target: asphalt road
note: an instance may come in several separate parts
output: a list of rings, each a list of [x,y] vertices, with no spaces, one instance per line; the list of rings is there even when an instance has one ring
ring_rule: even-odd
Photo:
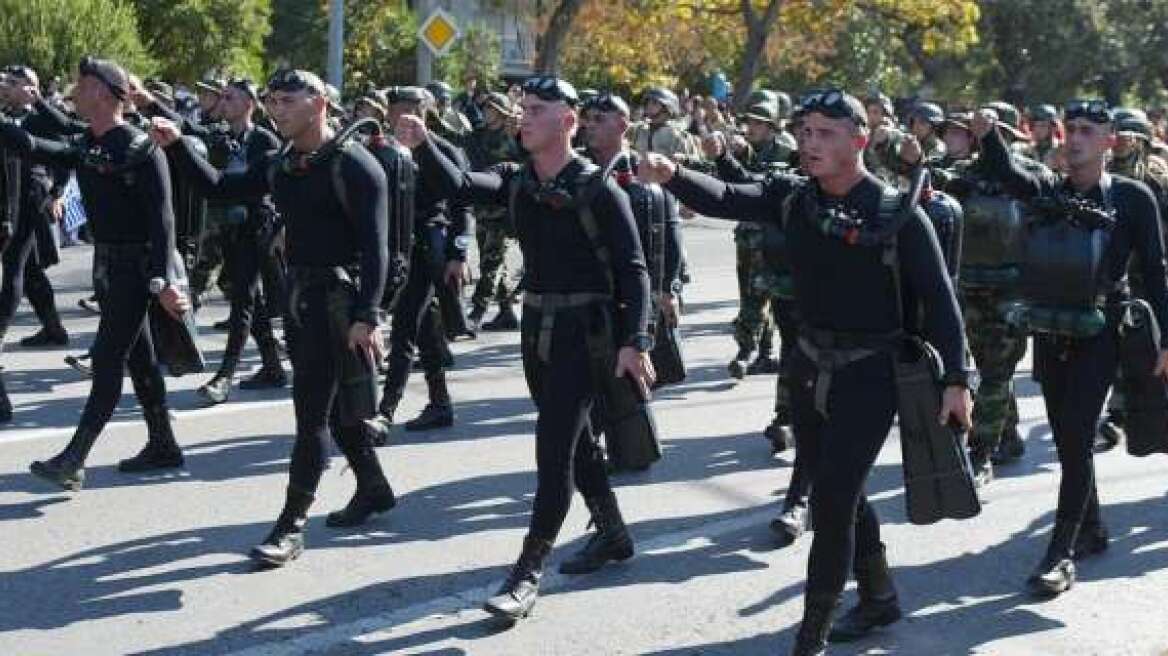
[[[72,247],[51,273],[73,342],[70,348],[30,351],[10,346],[3,359],[18,418],[0,431],[0,654],[508,654],[786,654],[795,631],[810,538],[777,550],[766,526],[790,477],[790,453],[774,459],[761,435],[773,404],[774,377],[728,381],[724,365],[734,350],[728,325],[736,310],[732,239],[727,225],[699,220],[686,233],[696,281],[688,293],[684,330],[691,369],[687,382],[659,392],[654,405],[666,453],[648,473],[617,477],[618,494],[638,544],[638,557],[592,575],[570,578],[549,572],[534,617],[507,631],[477,608],[507,573],[525,533],[534,489],[533,412],[522,378],[514,332],[454,344],[458,364],[450,379],[459,418],[454,428],[424,434],[397,433],[379,453],[399,497],[399,507],[357,531],[324,528],[323,514],[344,504],[353,488],[353,475],[334,457],[310,517],[305,555],[283,570],[257,571],[246,558],[247,549],[265,536],[282,503],[293,424],[287,392],[239,392],[224,406],[199,410],[193,390],[206,376],[167,379],[188,466],[172,476],[126,476],[113,465],[141,448],[145,432],[127,380],[125,400],[91,456],[86,490],[71,496],[53,490],[27,474],[28,462],[54,454],[69,437],[89,388],[61,359],[91,342],[97,322],[75,306],[88,289],[89,251]],[[1028,361],[1018,378],[1027,454],[983,492],[984,512],[976,519],[918,527],[906,521],[898,441],[893,432],[869,481],[907,618],[859,645],[830,654],[1167,654],[1168,650],[1168,464],[1163,456],[1134,459],[1119,449],[1098,458],[1099,489],[1114,540],[1108,553],[1081,564],[1075,589],[1054,601],[1037,602],[1026,596],[1022,582],[1045,550],[1056,492],[1058,465]],[[578,497],[550,564],[581,545],[588,519]],[[208,327],[227,313],[221,300],[200,314],[206,355],[217,364],[225,338]],[[407,419],[424,405],[424,384],[414,376],[400,414]],[[26,307],[10,337],[10,344],[35,330]],[[243,370],[259,364],[249,348]]]

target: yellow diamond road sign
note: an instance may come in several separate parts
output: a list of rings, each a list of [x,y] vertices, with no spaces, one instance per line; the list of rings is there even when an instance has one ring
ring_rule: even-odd
[[[419,29],[418,36],[422,41],[432,52],[436,56],[442,56],[447,53],[460,36],[460,32],[452,17],[442,9],[437,9],[423,22]]]

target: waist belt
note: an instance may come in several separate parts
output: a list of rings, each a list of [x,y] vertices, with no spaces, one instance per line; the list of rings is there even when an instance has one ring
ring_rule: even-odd
[[[304,290],[322,288],[328,290],[340,284],[353,284],[353,280],[346,268],[339,266],[290,266],[287,272],[292,282],[288,300],[288,312],[296,322],[300,323],[299,308],[299,297]]]
[[[537,345],[537,354],[541,361],[546,362],[550,361],[551,338],[556,314],[561,309],[579,308],[602,303],[609,303],[613,300],[610,295],[597,292],[557,293],[547,293],[525,292],[523,299],[524,306],[539,310],[541,314],[541,320]]]
[[[827,402],[834,371],[877,354],[890,352],[896,348],[902,336],[866,336],[843,333],[833,333],[822,331],[811,331],[817,335],[810,337],[800,334],[797,340],[798,345],[805,355],[815,363],[817,374],[815,385],[814,407],[821,416],[828,417]],[[852,338],[866,338],[867,345],[859,345],[858,341],[851,345],[845,345]],[[819,340],[825,337],[832,337],[828,345]]]

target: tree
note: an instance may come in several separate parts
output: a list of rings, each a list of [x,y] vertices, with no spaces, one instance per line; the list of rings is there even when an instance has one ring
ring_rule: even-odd
[[[546,26],[537,43],[537,52],[534,66],[535,72],[555,73],[558,69],[561,48],[576,16],[586,0],[559,0]]]
[[[68,80],[74,77],[80,58],[88,54],[113,59],[128,69],[145,75],[154,72],[155,64],[139,38],[137,18],[133,7],[117,0],[0,0],[0,61],[25,63],[38,71],[43,80],[56,75]]]
[[[462,87],[467,77],[474,76],[482,88],[494,88],[501,76],[502,58],[500,38],[496,31],[482,24],[472,24],[464,30],[462,36],[447,55],[435,61],[434,77],[445,81],[453,87],[457,89]]]
[[[264,37],[270,32],[271,0],[132,0],[138,11],[143,40],[153,56],[159,62],[161,75],[172,80],[193,81],[212,70],[248,75],[258,79],[264,74]]]

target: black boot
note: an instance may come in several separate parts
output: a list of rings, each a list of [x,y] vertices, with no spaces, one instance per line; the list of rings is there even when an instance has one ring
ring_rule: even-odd
[[[466,322],[467,329],[472,338],[476,337],[478,332],[481,330],[486,308],[476,307],[472,308],[467,317]]]
[[[770,442],[772,450],[772,455],[779,454],[794,445],[794,438],[791,427],[791,423],[789,413],[783,410],[777,410],[772,422],[764,429],[764,437]]]
[[[142,450],[134,457],[120,461],[118,465],[119,471],[129,473],[150,471],[183,467],[184,457],[173,433],[168,409],[164,406],[144,409],[143,413],[148,429],[148,441]]]
[[[544,561],[551,549],[551,542],[527,536],[524,541],[523,551],[507,578],[495,595],[486,600],[482,609],[493,615],[514,622],[529,615],[537,599]]]
[[[13,417],[13,408],[7,392],[5,382],[3,376],[3,368],[0,366],[0,423],[6,423],[11,421]]]
[[[764,352],[761,349],[754,361],[749,364],[746,370],[746,375],[775,374],[779,373],[779,360],[769,351]]]
[[[997,446],[994,450],[991,456],[991,462],[995,465],[1000,465],[1009,463],[1019,459],[1025,454],[1025,444],[1018,430],[1017,425],[1012,425],[1006,427]]]
[[[354,428],[341,428],[336,432],[337,441],[357,479],[356,492],[344,509],[330,513],[326,518],[326,527],[351,527],[363,524],[373,515],[388,511],[396,505],[395,497],[378,460],[366,428],[363,426]]]
[[[821,656],[826,653],[826,645],[832,622],[832,616],[839,602],[838,595],[807,593],[805,597],[805,605],[802,621],[791,652],[791,656]]]
[[[254,375],[240,383],[239,388],[245,390],[268,389],[284,388],[288,383],[288,378],[280,358],[278,342],[273,338],[262,341],[259,346],[262,362],[262,366]]]
[[[32,335],[20,340],[19,344],[23,347],[62,346],[68,345],[68,334],[62,325],[58,324],[54,326],[46,326]]]
[[[83,466],[90,451],[99,434],[97,430],[84,426],[78,426],[71,440],[62,452],[46,461],[34,461],[30,466],[31,473],[70,491],[77,491],[82,488],[85,476]]]
[[[730,376],[739,380],[744,379],[747,372],[748,362],[751,352],[751,350],[744,347],[740,347],[733,360],[727,365],[727,369]]]
[[[426,374],[426,380],[429,396],[429,402],[418,417],[405,423],[405,431],[422,431],[452,426],[454,421],[454,411],[447,387],[444,371],[441,370]]]
[[[781,546],[786,546],[793,543],[806,532],[809,523],[810,515],[806,500],[805,499],[790,503],[784,503],[784,507],[778,516],[770,522],[770,528],[779,540]]]
[[[993,466],[991,458],[991,451],[989,447],[982,445],[974,445],[970,451],[970,459],[974,481],[976,486],[980,488],[985,486],[992,482],[994,478]]]
[[[300,556],[304,549],[303,529],[306,523],[307,512],[314,499],[313,494],[288,486],[285,505],[272,530],[262,543],[252,548],[251,555],[254,559],[268,565],[279,566],[284,565]]]
[[[481,325],[482,330],[490,332],[512,331],[518,329],[519,325],[518,318],[511,304],[501,304],[498,314],[491,320]]]
[[[1033,595],[1042,598],[1052,598],[1070,589],[1075,582],[1076,572],[1073,560],[1073,548],[1077,535],[1077,526],[1072,522],[1056,519],[1051,542],[1045,555],[1027,581],[1027,587]]]
[[[225,376],[221,370],[210,380],[196,390],[197,395],[202,399],[207,406],[217,405],[225,402],[229,399],[232,381],[232,376],[229,374]]]
[[[886,626],[899,620],[902,616],[896,591],[891,578],[883,545],[878,553],[857,560],[854,566],[860,602],[835,622],[828,636],[830,642],[849,642],[857,640],[867,635],[876,628]]]
[[[1126,438],[1124,411],[1116,409],[1111,409],[1099,425],[1093,446],[1094,452],[1099,453],[1109,451]]]
[[[596,571],[609,561],[623,561],[632,557],[634,553],[633,541],[627,530],[614,493],[610,491],[607,495],[593,499],[584,499],[591,513],[591,523],[595,524],[597,530],[590,538],[584,547],[571,558],[560,564],[559,572],[566,574],[581,574]]]

